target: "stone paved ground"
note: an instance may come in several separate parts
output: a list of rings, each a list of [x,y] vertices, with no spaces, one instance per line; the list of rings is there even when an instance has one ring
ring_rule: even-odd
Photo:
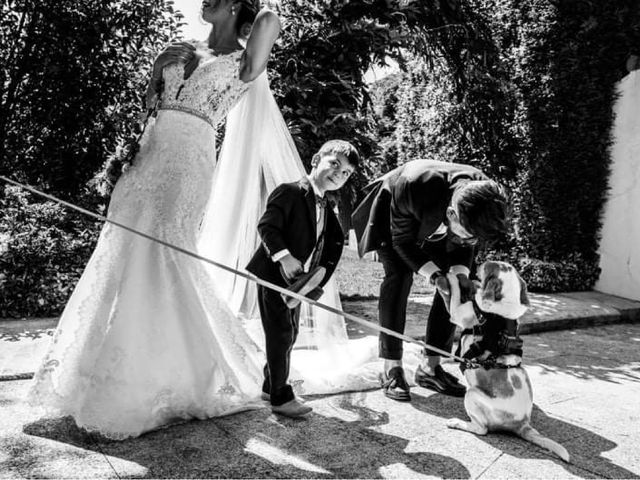
[[[640,324],[618,324],[525,335],[527,367],[534,389],[533,425],[545,435],[563,444],[572,456],[572,464],[566,464],[537,447],[512,436],[497,434],[481,437],[445,428],[447,417],[465,417],[462,399],[446,397],[420,388],[413,388],[414,401],[404,404],[388,400],[377,391],[343,394],[309,399],[314,411],[308,420],[283,419],[270,413],[266,408],[222,418],[190,422],[122,442],[105,442],[82,434],[67,421],[39,421],[21,401],[29,382],[22,380],[0,382],[0,478],[302,478],[640,478],[640,357]],[[446,364],[447,369],[455,373],[454,364]]]

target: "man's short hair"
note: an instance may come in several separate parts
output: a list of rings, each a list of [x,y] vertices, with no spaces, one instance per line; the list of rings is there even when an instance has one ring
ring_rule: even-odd
[[[484,241],[493,242],[503,237],[509,228],[510,206],[505,189],[498,183],[492,180],[473,180],[464,185],[455,195],[456,208],[462,226],[474,236]]]
[[[329,140],[322,145],[316,155],[320,157],[324,155],[331,154],[337,155],[340,154],[346,157],[349,164],[355,168],[359,167],[360,160],[360,156],[356,148],[349,142],[342,140],[334,139],[336,140]]]

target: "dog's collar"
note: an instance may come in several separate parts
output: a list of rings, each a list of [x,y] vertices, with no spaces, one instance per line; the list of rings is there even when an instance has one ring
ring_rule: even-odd
[[[498,361],[499,356],[494,355],[490,355],[488,358],[482,361],[476,362],[476,364],[471,366],[471,368],[478,368],[482,367],[486,370],[494,369],[498,369],[521,368],[521,360],[516,364],[511,364],[507,365]]]
[[[512,368],[520,365],[504,365],[496,360],[502,355],[516,355],[522,358],[523,352],[523,342],[518,333],[518,326],[517,321],[492,313],[483,312],[473,299],[472,304],[479,323],[473,327],[464,329],[461,333],[461,337],[467,335],[473,335],[478,338],[471,346],[464,356],[465,359],[473,362],[473,364],[461,364],[462,371],[471,366],[475,368],[482,366],[486,369],[497,368]],[[483,361],[474,360],[479,356],[483,355],[487,349],[492,353]],[[486,333],[490,333],[492,338],[486,338]]]

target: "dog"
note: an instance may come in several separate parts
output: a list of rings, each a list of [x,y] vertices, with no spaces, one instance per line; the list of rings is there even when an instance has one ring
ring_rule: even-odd
[[[522,365],[522,343],[517,334],[517,320],[526,312],[529,302],[525,283],[509,263],[495,261],[487,261],[481,265],[478,271],[480,282],[476,282],[475,307],[472,301],[462,302],[458,279],[452,274],[448,275],[451,291],[450,313],[453,322],[463,328],[460,344],[460,355],[476,360],[482,366],[463,369],[468,388],[464,400],[465,409],[471,421],[454,418],[449,419],[447,427],[484,435],[491,431],[507,431],[554,453],[566,462],[570,461],[569,453],[562,445],[542,435],[530,425],[533,403],[533,395],[530,379]]]

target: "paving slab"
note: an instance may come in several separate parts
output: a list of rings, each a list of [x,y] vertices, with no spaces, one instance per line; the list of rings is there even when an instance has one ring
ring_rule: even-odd
[[[137,439],[133,439],[122,442],[104,442],[99,444],[100,450],[106,455],[119,477],[170,478],[243,478],[249,476],[262,477],[283,477],[283,471],[278,466],[259,458],[247,455],[246,448],[218,426],[219,419],[210,419],[205,421],[192,421],[147,434]],[[250,413],[240,414],[245,422],[250,423]]]
[[[36,412],[24,404],[24,398],[28,385],[27,381],[0,382],[0,453],[0,476],[4,475],[28,478],[114,478],[116,473],[105,457],[95,447],[89,436],[79,431],[70,420],[39,420]]]
[[[555,294],[545,294],[529,293],[531,307],[520,320],[520,330],[521,334],[580,328],[607,324],[640,322],[640,302],[592,291]],[[432,295],[411,295],[408,302],[405,333],[414,338],[424,339],[427,319],[432,302]],[[347,299],[343,303],[344,310],[376,323],[378,322],[377,299]],[[374,331],[347,321],[349,335],[355,337],[369,335]]]
[[[484,479],[504,478],[509,479],[537,479],[550,480],[581,479],[596,479],[602,477],[574,465],[563,466],[549,459],[537,458],[524,459],[518,456],[504,454],[498,459],[477,478]]]
[[[7,379],[27,377],[38,367],[40,361],[43,357],[57,323],[58,318],[35,319],[0,320],[0,379]]]
[[[629,300],[597,292],[591,291],[589,292],[579,292],[555,294],[530,294],[531,309],[520,319],[520,333],[528,333],[586,327],[613,323],[640,322],[640,302]]]

